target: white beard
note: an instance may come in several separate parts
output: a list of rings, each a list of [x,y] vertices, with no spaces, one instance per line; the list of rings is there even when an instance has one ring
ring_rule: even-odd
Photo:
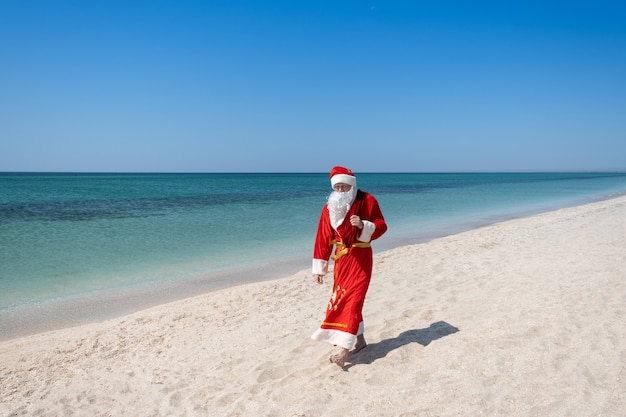
[[[339,192],[333,191],[329,196],[327,205],[329,212],[331,226],[336,230],[342,223],[351,206],[354,201],[357,192],[356,187],[352,187],[348,192]]]

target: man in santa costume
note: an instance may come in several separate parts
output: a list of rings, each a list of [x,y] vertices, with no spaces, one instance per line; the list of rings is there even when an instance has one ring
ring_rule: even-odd
[[[339,353],[331,356],[330,361],[343,368],[351,348],[355,354],[367,345],[363,334],[364,330],[362,310],[366,294],[372,274],[373,258],[370,242],[385,233],[387,227],[377,200],[370,194],[357,189],[356,178],[351,170],[336,165],[330,172],[330,179],[333,191],[328,198],[328,202],[323,209],[320,218],[315,241],[312,268],[312,272],[317,283],[323,284],[331,256],[334,261],[334,281],[332,294],[326,310],[326,316],[319,329],[313,333],[312,339],[327,342],[340,348]]]

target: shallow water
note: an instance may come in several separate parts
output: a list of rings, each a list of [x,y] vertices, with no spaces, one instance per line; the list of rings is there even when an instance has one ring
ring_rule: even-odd
[[[53,322],[79,322],[100,319],[166,301],[240,283],[277,277],[308,268],[317,219],[330,189],[327,174],[16,174],[0,173],[0,333],[6,337],[36,327],[49,328]],[[419,242],[501,220],[607,198],[626,192],[626,173],[459,173],[445,174],[367,173],[357,175],[358,187],[377,196],[390,230],[372,246],[378,251],[404,244]]]

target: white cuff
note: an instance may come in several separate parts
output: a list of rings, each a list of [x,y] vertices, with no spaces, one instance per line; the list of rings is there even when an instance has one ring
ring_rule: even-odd
[[[358,238],[359,241],[364,242],[370,242],[373,234],[376,228],[375,224],[369,221],[363,219],[362,224],[363,222],[363,227],[360,235]]]
[[[325,275],[328,271],[328,262],[327,260],[317,259],[313,259],[312,264],[312,273],[315,275]]]

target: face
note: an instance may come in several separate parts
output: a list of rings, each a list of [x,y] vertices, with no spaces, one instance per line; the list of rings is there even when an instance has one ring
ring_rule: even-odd
[[[348,184],[342,183],[338,183],[334,185],[333,189],[337,192],[347,192],[351,190],[352,186]]]

